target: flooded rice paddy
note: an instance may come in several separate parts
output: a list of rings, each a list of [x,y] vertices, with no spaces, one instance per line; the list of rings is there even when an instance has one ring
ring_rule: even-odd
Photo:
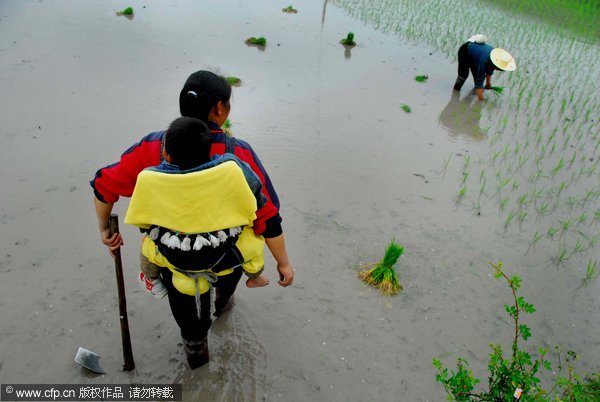
[[[434,356],[453,367],[459,355],[468,359],[476,375],[486,379],[488,343],[511,344],[511,329],[503,306],[512,297],[504,284],[493,280],[488,261],[503,261],[506,272],[523,277],[522,295],[538,309],[526,322],[534,333],[524,348],[564,346],[581,354],[574,366],[581,374],[600,370],[600,282],[594,279],[600,270],[600,119],[598,38],[527,14],[514,14],[487,1],[336,1],[292,3],[298,14],[281,13],[286,4],[274,2],[213,1],[131,2],[3,1],[0,5],[0,133],[3,143],[0,172],[4,189],[1,196],[0,383],[179,383],[184,385],[184,400],[219,401],[443,401],[443,387],[435,382]],[[253,144],[280,195],[288,250],[297,275],[293,288],[277,287],[274,261],[268,258],[266,270],[273,284],[264,289],[238,288],[235,309],[214,323],[210,334],[211,364],[189,372],[167,302],[149,298],[136,285],[138,232],[122,225],[126,243],[123,253],[131,332],[136,370],[123,373],[113,265],[98,238],[89,182],[97,168],[117,160],[118,155],[148,132],[164,129],[178,114],[177,95],[188,74],[202,68],[242,79],[242,86],[234,89],[230,119],[234,135]],[[486,103],[476,102],[470,77],[460,94],[453,92],[457,48],[474,33],[486,33],[490,44],[508,49],[519,65],[514,73],[496,72],[492,84],[506,87],[502,95],[486,94]],[[358,280],[359,266],[379,260],[392,236],[407,249],[397,267],[404,291],[387,299]],[[108,375],[92,375],[72,362],[79,345],[99,353]],[[263,50],[243,43],[250,36],[267,38]],[[338,43],[352,31],[358,46],[348,49]],[[132,19],[114,15],[128,5],[136,11]],[[122,219],[127,201],[116,204]],[[427,74],[427,82],[416,82],[414,76]]]

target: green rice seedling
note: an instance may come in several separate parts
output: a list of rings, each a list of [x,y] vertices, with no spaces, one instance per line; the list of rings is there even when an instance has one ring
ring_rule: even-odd
[[[499,202],[499,207],[501,211],[504,211],[505,208],[508,203],[509,199],[508,197],[504,197],[506,198],[502,198]]]
[[[507,185],[511,182],[511,178],[508,178],[501,181],[498,186],[498,191],[502,190]]]
[[[402,104],[401,106],[402,110],[406,113],[410,113],[412,112],[412,108],[408,105],[406,104]]]
[[[526,206],[529,202],[528,198],[528,194],[527,193],[523,193],[519,198],[518,202],[521,207]]]
[[[593,219],[594,223],[600,222],[600,209],[597,209],[594,213],[594,217]]]
[[[347,46],[353,47],[356,46],[356,42],[354,40],[354,34],[353,32],[349,32],[346,37],[341,40],[340,41],[341,44]]]
[[[576,254],[578,254],[585,251],[587,249],[580,240],[581,239],[577,239],[576,243],[571,253],[571,255]]]
[[[467,191],[466,186],[462,186],[457,195],[457,199],[460,200],[462,200],[466,194]]]
[[[387,247],[383,258],[379,263],[371,264],[376,266],[373,268],[359,272],[359,276],[364,282],[377,288],[385,295],[393,295],[398,293],[402,288],[402,286],[398,280],[396,272],[393,267],[404,252],[404,248],[398,244],[392,239],[390,243]]]
[[[464,184],[467,180],[470,173],[469,171],[467,171],[463,172],[463,174],[462,183]]]
[[[598,268],[598,264],[597,260],[590,260],[587,265],[586,269],[586,273],[584,278],[583,281],[583,286],[587,286],[593,283],[599,277],[600,273]]]
[[[564,160],[562,157],[557,164],[552,170],[551,172],[553,177],[554,176],[564,167]]]
[[[520,185],[519,181],[515,178],[512,183],[512,188],[513,190],[517,190],[520,186]]]
[[[468,167],[470,163],[470,155],[466,155],[464,158],[464,169],[468,168]]]
[[[586,203],[594,197],[595,193],[595,191],[593,190],[587,190],[587,188],[582,202],[585,206]]]
[[[534,188],[531,192],[531,197],[536,201],[541,198],[542,198],[544,193],[544,189],[540,189]]]
[[[488,89],[492,91],[496,94],[502,94],[505,88],[506,87],[500,86],[492,86]]]
[[[250,37],[244,42],[248,45],[252,45],[260,47],[265,47],[267,42],[266,38],[261,36],[262,37]]]
[[[566,202],[570,209],[573,209],[574,207],[578,202],[578,200],[576,196],[569,196]]]
[[[566,183],[563,181],[561,181],[561,185],[560,183],[557,193],[557,197],[561,197],[560,196],[562,192],[562,191],[568,187],[567,183]]]
[[[526,254],[528,253],[531,248],[535,249],[535,246],[539,240],[540,240],[544,237],[543,234],[542,234],[537,231],[536,231],[532,239],[529,243],[529,245],[525,253]]]
[[[521,223],[523,223],[526,218],[528,214],[526,210],[520,210],[519,213],[518,218]]]
[[[132,7],[128,7],[124,9],[124,10],[116,12],[116,15],[121,16],[133,16],[134,12],[134,11]]]
[[[566,249],[560,246],[558,254],[555,259],[556,264],[559,265],[563,264],[567,261],[569,257]]]
[[[450,153],[447,159],[444,160],[444,165],[443,169],[444,173],[445,173],[447,169],[451,159],[452,155],[452,153]]]
[[[567,218],[569,219],[559,220],[560,226],[561,224],[562,232],[564,233],[568,231],[572,223],[572,219],[571,218]]]
[[[479,195],[481,196],[485,191],[486,185],[487,180],[485,178],[484,181],[482,184],[481,183]]]
[[[513,211],[511,211],[507,216],[506,220],[505,221],[505,227],[508,227],[512,221],[515,215]]]
[[[584,212],[583,212],[578,216],[577,220],[577,224],[579,225],[585,223],[585,222],[587,219],[587,214]]]
[[[494,165],[496,160],[501,153],[501,151],[496,151],[493,155],[491,159],[492,166],[493,165]]]
[[[553,239],[554,235],[560,230],[557,228],[552,226],[548,229],[547,233],[548,237],[552,239]]]
[[[542,217],[545,216],[549,214],[549,207],[548,203],[543,203],[539,206],[536,206],[537,215]]]
[[[415,78],[416,81],[419,82],[424,82],[428,80],[428,75],[417,75]]]
[[[298,12],[297,9],[293,8],[292,4],[287,7],[282,9],[282,13],[283,12],[291,14],[296,14]]]
[[[242,82],[243,81],[239,78],[234,76],[228,76],[230,77],[225,77],[226,81],[232,86],[237,87],[241,86]]]
[[[520,150],[521,146],[519,142],[518,142],[515,144],[514,153],[515,156],[518,155],[518,154]]]

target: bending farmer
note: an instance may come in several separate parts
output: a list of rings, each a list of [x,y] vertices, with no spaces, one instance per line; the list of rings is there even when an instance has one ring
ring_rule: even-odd
[[[516,64],[512,56],[505,50],[501,48],[495,48],[485,43],[487,39],[485,35],[477,34],[468,39],[458,50],[458,75],[453,89],[459,92],[469,75],[470,70],[475,83],[475,91],[480,101],[484,100],[483,91],[491,88],[491,77],[494,70],[509,71],[514,71],[516,68]]]

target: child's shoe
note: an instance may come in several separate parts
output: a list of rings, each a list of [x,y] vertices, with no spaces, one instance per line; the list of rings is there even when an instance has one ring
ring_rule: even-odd
[[[165,297],[168,292],[166,288],[159,277],[153,279],[147,276],[142,272],[139,273],[138,279],[142,287],[147,291],[157,298],[161,299]]]

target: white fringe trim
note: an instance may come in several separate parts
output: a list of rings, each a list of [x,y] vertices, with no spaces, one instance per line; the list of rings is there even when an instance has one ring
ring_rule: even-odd
[[[179,249],[183,251],[188,251],[192,250],[197,251],[201,250],[205,246],[211,246],[215,248],[219,246],[219,244],[226,242],[228,238],[237,236],[242,232],[243,228],[239,226],[218,231],[216,234],[209,233],[197,234],[194,242],[192,246],[192,240],[188,235],[181,241],[176,233],[166,232],[161,237],[160,242],[172,249]],[[147,234],[150,239],[154,241],[158,238],[159,232],[159,228],[154,228]]]
[[[183,251],[190,251],[191,249],[191,239],[187,236],[186,236],[181,243],[180,248]]]

